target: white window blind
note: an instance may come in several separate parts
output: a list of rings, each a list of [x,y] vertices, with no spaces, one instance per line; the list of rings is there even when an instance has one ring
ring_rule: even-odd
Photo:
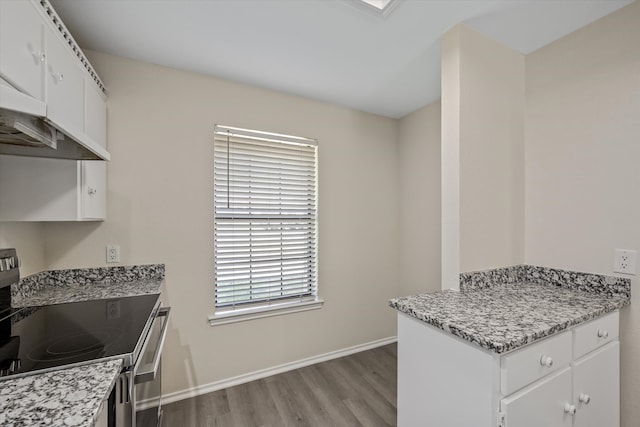
[[[314,300],[317,296],[317,145],[315,140],[297,137],[216,125],[214,143],[214,227],[215,301],[216,311],[279,304],[286,302]]]

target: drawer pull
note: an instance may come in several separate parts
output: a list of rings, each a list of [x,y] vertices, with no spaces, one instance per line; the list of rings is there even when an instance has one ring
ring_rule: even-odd
[[[540,364],[543,366],[549,367],[549,368],[553,366],[553,358],[549,356],[545,355],[542,355],[540,359]]]
[[[571,415],[575,415],[576,411],[576,407],[575,406],[568,403],[565,403],[564,410],[564,412],[569,414]]]
[[[586,405],[590,403],[591,398],[589,395],[582,393],[580,393],[579,398],[579,402],[580,402]]]
[[[598,330],[597,335],[600,338],[608,338],[609,334],[607,330]]]

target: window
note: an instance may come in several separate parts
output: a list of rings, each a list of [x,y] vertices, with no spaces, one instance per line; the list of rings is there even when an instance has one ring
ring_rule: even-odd
[[[317,297],[317,142],[311,139],[216,125],[214,133],[214,242],[215,314],[209,318],[212,324],[217,324],[319,307],[322,303]]]

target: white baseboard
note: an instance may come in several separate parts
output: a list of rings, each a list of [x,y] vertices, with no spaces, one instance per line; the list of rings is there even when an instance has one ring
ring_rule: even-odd
[[[166,394],[162,398],[162,405],[220,390],[285,372],[296,369],[349,355],[393,343],[397,341],[397,337],[393,336],[350,347],[311,357],[273,367],[202,385],[179,391]],[[145,405],[146,401],[137,402],[138,409],[145,409]]]

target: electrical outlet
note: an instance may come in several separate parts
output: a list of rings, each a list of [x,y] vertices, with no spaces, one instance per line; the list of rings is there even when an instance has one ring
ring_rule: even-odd
[[[634,275],[636,274],[636,263],[637,251],[633,250],[621,249],[614,249],[614,264],[613,271],[619,273]]]
[[[107,245],[106,248],[106,262],[109,263],[116,263],[120,262],[120,249],[119,245]]]

